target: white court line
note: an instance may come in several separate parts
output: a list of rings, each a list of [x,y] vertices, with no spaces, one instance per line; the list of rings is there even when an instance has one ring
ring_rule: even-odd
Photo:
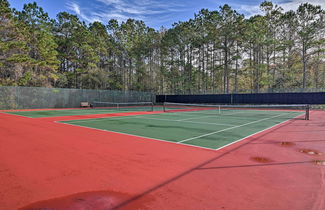
[[[62,122],[66,121],[70,121],[87,122],[93,121],[110,120],[115,120],[116,118],[120,119],[135,118],[141,118],[145,119],[145,117],[140,117],[143,116],[147,116],[145,115],[139,114],[141,115],[125,116],[113,116],[97,118],[92,118],[81,120],[63,120]],[[157,115],[161,116],[161,114],[154,114],[154,115],[158,116]],[[146,118],[149,119],[154,119],[159,120],[155,118]],[[168,120],[166,119],[159,119],[160,120]],[[174,120],[174,121],[178,121],[179,120]],[[171,121],[173,120],[169,120],[168,118],[169,121]],[[228,125],[231,126],[233,125]]]
[[[235,112],[228,114],[222,114],[222,113],[219,115],[225,116],[234,115],[242,113],[245,113],[252,114],[250,113],[246,111],[247,112],[244,111],[242,112]],[[244,116],[243,116],[241,117],[246,117]]]
[[[144,119],[148,119],[164,121],[168,121],[173,122],[171,121],[180,122],[179,120],[161,119],[156,118],[140,117],[144,115],[136,115],[132,116],[122,116],[98,118],[93,119],[93,118],[82,120],[69,120],[65,121],[65,120],[59,122],[62,122],[75,121],[79,123],[98,121],[105,120],[110,120],[127,119],[133,118]],[[226,124],[210,123],[190,121],[181,121],[184,122],[199,124],[205,124],[218,125],[229,126],[233,126],[233,124]]]
[[[145,115],[134,115],[132,116],[113,116],[97,118],[91,118],[83,120],[64,120],[59,122],[70,121],[75,121],[83,123],[84,122],[107,120],[112,120],[121,119],[138,118],[145,119],[162,120],[167,121],[186,122],[199,124],[203,124],[220,125],[229,126],[233,126],[233,124],[222,124],[216,123],[200,122],[190,121],[186,121],[184,120],[192,119],[196,119],[213,117],[215,116],[208,116],[193,118],[189,118],[177,120],[163,119],[150,118],[146,117],[140,117]],[[172,113],[174,114],[172,115],[183,116],[185,115],[180,115]],[[155,115],[159,115],[160,116],[164,114],[153,114]],[[241,112],[244,113],[246,112]],[[233,114],[235,114],[234,112]]]
[[[210,116],[196,117],[187,118],[179,120],[175,120],[177,121],[186,122],[191,119],[195,119],[210,118],[214,117],[215,119],[218,116],[224,116],[235,115],[241,113],[248,113],[246,112],[234,112],[236,113],[225,114],[221,114],[217,113],[216,115],[212,115],[215,113],[211,113],[211,115]],[[196,123],[209,124],[213,124],[215,123],[213,123],[197,122]],[[217,125],[227,125],[232,126],[231,124],[215,124]],[[183,116],[187,114],[180,115],[182,114],[176,115],[178,114],[174,114],[177,116]],[[189,121],[188,122],[192,122],[194,121]],[[244,117],[243,115],[242,117]]]
[[[169,115],[184,116],[196,116],[202,114],[209,114],[210,116],[214,114],[216,115],[220,113],[215,112],[211,112],[210,110],[210,112],[196,111],[190,111],[174,112],[170,112],[166,111],[168,112],[163,112],[163,114]]]
[[[195,117],[187,118],[179,120],[177,121],[184,121],[194,119],[200,119],[204,118],[217,117],[212,114],[209,116],[205,116],[201,117],[203,116],[199,117]]]
[[[288,120],[277,124],[276,124],[270,127],[245,137],[236,141],[235,141],[223,146],[216,149],[211,148],[207,147],[194,145],[178,142],[170,141],[171,140],[166,140],[155,138],[144,136],[137,135],[120,132],[107,130],[90,127],[78,125],[67,123],[60,121],[55,121],[55,123],[58,123],[72,126],[79,127],[87,128],[89,129],[101,131],[110,132],[123,135],[137,137],[143,138],[156,141],[164,142],[174,144],[178,144],[186,146],[191,147],[209,150],[216,151],[231,145],[243,140],[256,134],[260,133],[264,131],[272,128],[278,125],[283,124],[286,122],[290,121],[291,119]],[[299,117],[298,115],[296,118]]]
[[[233,126],[233,124],[226,124],[216,123],[202,122],[188,121],[178,120],[164,119],[158,118],[154,118],[142,117],[138,116],[135,118],[144,119],[149,119],[156,120],[167,121],[174,122],[191,123],[198,124],[217,125],[229,126]]]
[[[240,113],[254,114],[252,113],[257,112],[263,112],[268,113],[268,110],[250,110],[241,112],[236,112],[229,114],[220,114],[223,115],[232,115]],[[290,110],[286,112],[290,112],[290,114],[293,113],[300,113],[304,111],[293,111]],[[280,110],[281,111],[276,110],[272,110],[272,111],[279,112],[284,112]],[[248,112],[250,111],[255,111],[253,112]]]
[[[132,134],[120,132],[115,131],[107,130],[96,128],[85,126],[78,125],[67,123],[65,123],[61,121],[55,121],[55,123],[58,123],[72,126],[86,128],[94,130],[108,132],[125,135],[127,136],[138,137],[147,139],[157,141],[173,144],[179,144],[178,142],[173,141],[169,140],[165,140],[151,137],[145,136],[143,136]],[[194,145],[186,144],[180,144],[181,145],[203,149],[205,149],[211,151],[216,151],[215,149],[207,147]]]
[[[262,130],[254,133],[252,134],[237,140],[223,146],[216,149],[216,150],[220,150],[226,147],[236,143],[240,141],[244,140],[252,136],[256,135],[265,131],[272,128],[285,123],[293,119],[288,119],[288,120],[281,122],[269,127]],[[304,115],[304,114],[301,115],[294,117],[297,118]]]
[[[218,133],[229,130],[236,128],[242,127],[248,125],[263,121],[274,118],[278,117],[282,115],[285,115],[283,114],[279,114],[281,115],[277,115],[269,118],[265,118],[260,120],[254,121],[247,123],[241,125],[235,126],[228,128],[216,131],[209,133],[194,137],[186,139],[179,141],[177,142],[180,143],[181,143],[196,139],[201,138],[203,137],[212,135]]]
[[[107,120],[116,120],[116,118],[120,119],[135,118],[139,116],[140,115],[135,115],[131,116],[110,116],[98,118],[92,118],[81,120],[75,119],[77,120],[67,120],[57,121],[60,122],[71,122],[71,121],[75,122],[75,121],[79,123],[79,122],[83,123],[84,122],[96,121]]]
[[[211,114],[208,116],[200,117],[196,117],[184,119],[181,121],[185,120],[184,121],[188,119],[194,119],[207,118],[219,116],[225,116],[236,115],[242,113],[250,113],[246,111],[240,112],[235,112],[223,114],[223,110],[221,113],[219,113],[203,112],[197,111],[197,114],[194,114],[195,113],[188,111],[190,112],[184,112],[184,114],[168,113],[165,114],[169,114],[178,116],[182,116],[186,115],[193,116],[201,114],[199,113],[207,114]],[[266,111],[264,110],[253,110],[256,111]],[[242,117],[246,117],[244,116],[239,116]],[[191,113],[192,113],[193,113],[192,115]]]

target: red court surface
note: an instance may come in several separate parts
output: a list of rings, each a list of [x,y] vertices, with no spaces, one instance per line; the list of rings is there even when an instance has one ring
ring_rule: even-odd
[[[312,111],[311,120],[292,120],[227,147],[216,151],[120,134],[56,123],[57,120],[68,120],[95,117],[91,116],[56,117],[52,118],[29,118],[0,113],[0,210],[23,209],[97,210],[106,209],[216,209],[273,210],[304,209],[325,210],[325,111]]]

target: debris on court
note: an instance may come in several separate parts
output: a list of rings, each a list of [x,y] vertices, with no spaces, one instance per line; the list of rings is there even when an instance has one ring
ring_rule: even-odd
[[[325,160],[316,160],[313,162],[317,165],[325,166]]]
[[[279,145],[284,146],[289,146],[287,147],[292,146],[293,146],[296,144],[292,142],[288,142],[284,141],[279,143],[281,144]]]
[[[301,149],[299,150],[302,154],[303,153],[310,155],[321,155],[324,154],[316,150],[308,149]]]
[[[264,157],[252,157],[251,160],[262,163],[268,163],[273,162],[271,159]]]

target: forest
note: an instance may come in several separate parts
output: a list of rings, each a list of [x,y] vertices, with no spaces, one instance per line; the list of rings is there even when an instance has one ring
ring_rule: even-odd
[[[261,14],[247,18],[226,4],[212,11],[203,8],[186,21],[174,23],[170,29],[162,27],[158,30],[148,27],[143,21],[131,19],[121,23],[113,18],[106,23],[98,22],[87,23],[81,20],[75,15],[65,12],[58,13],[55,19],[50,18],[47,12],[35,3],[25,4],[21,12],[11,7],[7,0],[0,0],[0,86],[18,86],[93,89],[146,91],[163,94],[228,93],[237,93],[251,91],[256,93],[274,90],[302,88],[325,88],[325,11],[319,6],[306,3],[300,5],[296,11],[285,11],[280,7],[269,1],[264,1],[260,6]]]

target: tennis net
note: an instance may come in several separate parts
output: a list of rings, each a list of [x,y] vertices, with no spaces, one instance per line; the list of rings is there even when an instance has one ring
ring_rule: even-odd
[[[124,103],[106,102],[102,102],[96,101],[92,103],[93,108],[98,109],[114,109],[122,111],[153,111],[154,104],[151,102],[130,102]]]
[[[300,104],[296,105],[222,105],[200,104],[195,104],[177,103],[165,102],[163,105],[164,112],[176,112],[189,113],[192,115],[211,115],[216,114],[221,116],[234,117],[240,117],[245,118],[247,117],[264,118],[272,117],[288,119],[302,119],[309,120],[309,116],[310,110],[309,105]]]

